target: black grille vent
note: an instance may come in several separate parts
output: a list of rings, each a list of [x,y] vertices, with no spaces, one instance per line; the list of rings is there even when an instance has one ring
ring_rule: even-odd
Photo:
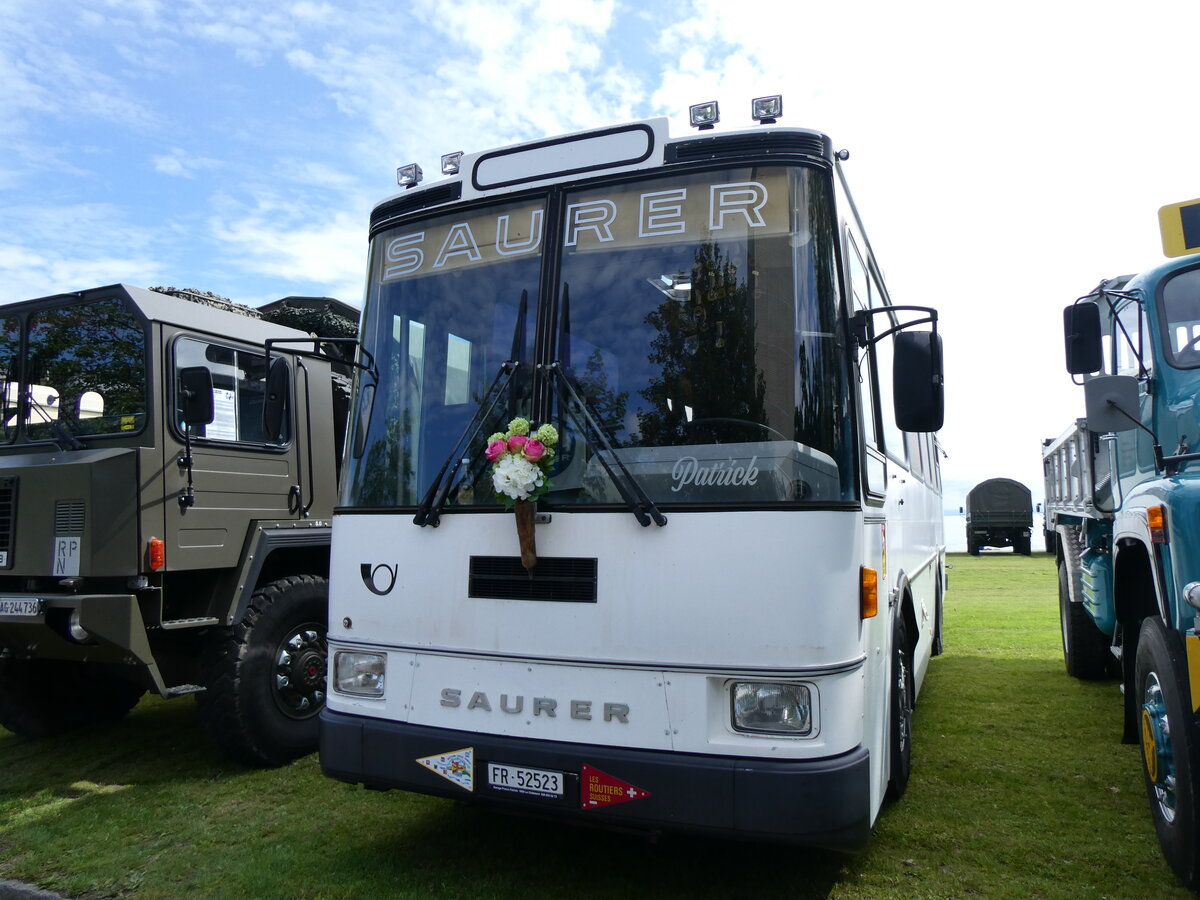
[[[668,145],[666,149],[666,158],[669,163],[697,161],[742,156],[766,155],[818,157],[832,162],[832,146],[827,138],[821,135],[789,132],[769,132],[757,135],[715,136],[683,141]]]
[[[55,537],[70,536],[82,536],[84,531],[85,506],[83,501],[77,500],[70,501],[57,501],[55,508],[54,533]]]
[[[18,479],[12,476],[0,478],[0,568],[11,568],[14,560],[15,534],[15,529],[17,506],[17,493]]]
[[[469,585],[468,596],[475,598],[594,603],[597,599],[597,558],[539,558],[531,576],[522,566],[519,557],[472,556],[470,560]]]
[[[402,196],[375,210],[371,219],[371,235],[390,225],[394,221],[409,213],[461,199],[462,186],[459,181],[449,184],[413,192],[411,196]]]

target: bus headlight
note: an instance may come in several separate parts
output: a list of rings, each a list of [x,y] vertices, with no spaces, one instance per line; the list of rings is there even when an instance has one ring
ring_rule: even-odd
[[[334,670],[333,687],[336,692],[369,697],[383,697],[385,690],[386,668],[386,654],[358,651],[337,651],[334,657]]]
[[[732,726],[737,731],[801,736],[809,734],[812,729],[812,693],[808,685],[779,683],[738,682],[731,685],[732,711]]]

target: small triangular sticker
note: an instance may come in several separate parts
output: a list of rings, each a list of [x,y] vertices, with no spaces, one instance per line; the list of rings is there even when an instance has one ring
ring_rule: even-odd
[[[467,791],[473,791],[473,749],[471,747],[416,759],[416,762]]]
[[[597,809],[651,796],[649,792],[586,764],[581,766],[581,779],[580,800],[582,809]]]

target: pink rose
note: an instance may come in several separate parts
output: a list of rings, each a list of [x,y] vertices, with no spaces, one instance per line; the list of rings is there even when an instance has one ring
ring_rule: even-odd
[[[494,462],[500,458],[508,449],[508,444],[503,440],[496,440],[489,443],[486,452],[486,456],[489,461]]]
[[[519,452],[526,443],[527,441],[527,437],[523,435],[514,435],[507,441],[507,448],[514,452]]]
[[[545,452],[546,448],[543,442],[535,439],[529,439],[524,442],[523,452],[524,458],[531,462],[536,462],[542,458]]]

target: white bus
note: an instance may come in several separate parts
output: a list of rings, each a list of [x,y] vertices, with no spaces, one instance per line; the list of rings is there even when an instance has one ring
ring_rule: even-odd
[[[361,338],[370,373],[359,378],[332,546],[327,707],[322,714],[321,764],[329,776],[378,789],[394,788],[650,831],[683,830],[851,849],[864,845],[886,794],[902,794],[909,776],[913,709],[931,655],[939,651],[945,562],[936,432],[942,421],[941,349],[933,310],[891,305],[828,137],[774,125],[756,102],[758,126],[671,138],[663,118],[443,159],[443,179],[423,186],[416,166],[399,170],[406,190],[375,207]]]

